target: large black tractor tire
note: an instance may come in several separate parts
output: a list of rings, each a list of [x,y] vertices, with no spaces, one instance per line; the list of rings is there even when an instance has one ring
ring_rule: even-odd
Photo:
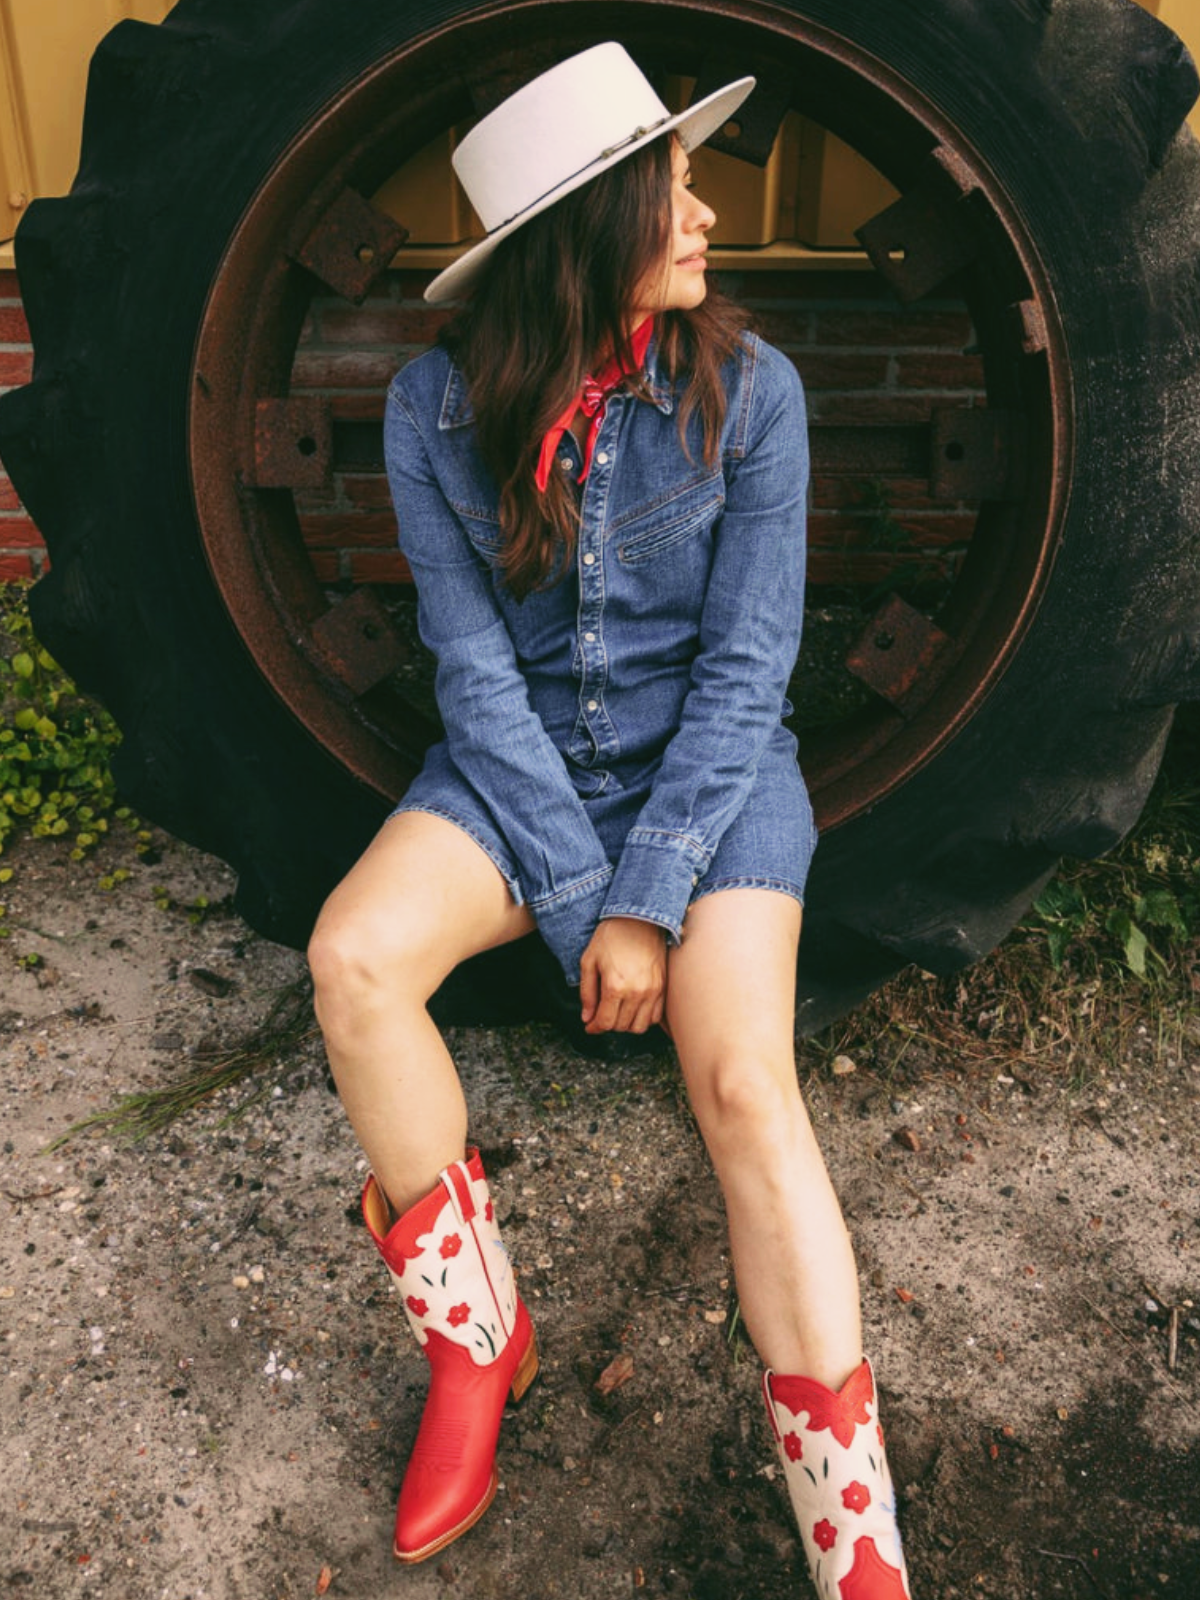
[[[288,476],[271,465],[271,419],[320,459],[320,419],[290,405],[287,375],[308,296],[317,288],[361,296],[399,239],[362,198],[437,131],[489,105],[521,77],[601,37],[623,37],[649,63],[689,74],[759,72],[765,113],[798,104],[863,150],[906,196],[865,242],[902,295],[917,296],[955,272],[980,326],[996,419],[1022,411],[1021,429],[992,433],[1023,468],[987,489],[967,567],[978,575],[929,630],[916,619],[918,693],[904,680],[856,762],[853,726],[812,785],[826,832],[812,876],[799,984],[803,1025],[820,1026],[907,962],[949,972],[995,946],[1063,855],[1091,856],[1118,841],[1142,808],[1177,702],[1200,694],[1200,151],[1183,124],[1198,84],[1176,37],[1130,0],[688,0],[481,5],[475,0],[183,0],[160,27],[124,21],[103,40],[92,65],[79,176],[69,196],[32,205],[17,236],[17,265],[35,346],[34,381],[0,399],[0,453],[50,548],[52,568],[32,593],[36,630],[78,681],[113,710],[123,732],[116,777],[138,811],[236,867],[243,915],[271,938],[302,944],[322,898],[362,849],[414,769],[427,729],[388,719],[339,655],[348,629],[372,640],[383,623],[369,602],[336,616],[298,556]],[[493,1016],[552,1010],[545,952],[515,952],[460,977],[447,1014],[485,1016],[498,970],[508,1001]]]

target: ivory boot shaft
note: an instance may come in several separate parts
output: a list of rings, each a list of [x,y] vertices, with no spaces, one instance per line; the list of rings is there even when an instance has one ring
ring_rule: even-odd
[[[837,1393],[813,1379],[765,1373],[763,1393],[814,1586],[822,1600],[911,1600],[896,1516],[895,1495],[886,1458],[872,1369],[865,1359]]]

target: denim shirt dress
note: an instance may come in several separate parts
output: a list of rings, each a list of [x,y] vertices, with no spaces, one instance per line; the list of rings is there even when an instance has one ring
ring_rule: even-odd
[[[436,657],[436,695],[446,731],[396,809],[432,812],[458,824],[489,853],[518,903],[526,903],[570,982],[578,984],[580,958],[601,917],[624,916],[653,921],[678,943],[690,901],[718,889],[751,885],[801,897],[816,836],[791,734],[781,723],[803,618],[808,451],[802,388],[791,361],[754,336],[745,334],[723,373],[728,400],[719,461],[705,465],[700,419],[692,417],[685,451],[674,414],[683,388],[658,379],[653,341],[645,365],[652,401],[619,392],[610,397],[581,494],[577,556],[558,582],[516,601],[502,583],[497,488],[478,455],[465,377],[439,347],[402,368],[389,389],[384,446],[401,543],[417,585],[420,635]],[[557,469],[579,479],[581,453],[569,432],[559,445]]]

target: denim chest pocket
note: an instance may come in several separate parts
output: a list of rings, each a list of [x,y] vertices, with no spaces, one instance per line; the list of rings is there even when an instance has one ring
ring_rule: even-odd
[[[615,522],[610,529],[619,561],[630,566],[649,561],[685,541],[708,532],[722,511],[725,499],[723,475],[718,471],[687,483],[669,494],[641,504]]]

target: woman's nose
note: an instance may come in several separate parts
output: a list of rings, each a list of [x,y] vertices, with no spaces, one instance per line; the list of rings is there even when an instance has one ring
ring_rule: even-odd
[[[711,207],[698,199],[695,203],[695,212],[690,225],[694,231],[706,232],[713,227],[716,221],[716,213]]]

